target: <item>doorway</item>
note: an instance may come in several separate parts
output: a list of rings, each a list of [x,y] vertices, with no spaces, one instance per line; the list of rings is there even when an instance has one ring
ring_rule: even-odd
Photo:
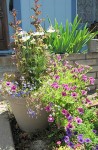
[[[0,0],[0,50],[7,50],[8,48],[9,39],[8,41],[9,38],[8,37],[8,24],[7,11],[6,0]]]

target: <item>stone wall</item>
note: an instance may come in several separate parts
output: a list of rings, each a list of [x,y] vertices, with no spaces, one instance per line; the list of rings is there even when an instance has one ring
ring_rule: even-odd
[[[96,89],[98,88],[98,53],[96,52],[92,52],[94,53],[80,54],[72,54],[68,56],[67,60],[69,60],[70,64],[74,65],[75,62],[80,63],[78,64],[88,65],[92,67],[92,71],[91,69],[90,71],[87,75],[90,77],[91,76],[95,78],[95,85],[91,86],[90,87],[91,90]]]
[[[86,75],[91,76],[92,76],[96,79],[95,81],[95,85],[90,87],[91,89],[95,89],[98,88],[98,52],[91,52],[93,53],[81,54],[71,54],[67,57],[67,61],[68,59],[71,65],[72,63],[72,65],[76,62],[80,64],[86,65],[90,65],[92,68],[92,70]],[[14,71],[15,71],[15,65],[14,65],[12,60],[11,57],[12,56],[8,56],[6,57],[0,57],[0,78],[4,77],[3,76],[3,73],[7,72],[10,73]]]

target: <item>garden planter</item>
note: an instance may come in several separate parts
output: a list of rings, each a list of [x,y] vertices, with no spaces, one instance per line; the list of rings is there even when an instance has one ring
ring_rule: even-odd
[[[91,52],[98,52],[98,39],[93,39],[89,41],[88,46],[88,51]]]
[[[43,109],[44,110],[39,110],[39,113],[33,117],[29,116],[30,115],[26,112],[28,112],[28,108],[26,106],[26,99],[24,98],[20,98],[16,97],[12,98],[12,97],[8,99],[10,100],[8,100],[13,113],[19,126],[23,131],[30,132],[35,132],[37,130],[45,129],[48,125],[48,120],[47,122],[48,118],[47,120],[48,115],[46,111]],[[37,109],[36,111],[33,107],[33,112],[34,110],[37,114]]]

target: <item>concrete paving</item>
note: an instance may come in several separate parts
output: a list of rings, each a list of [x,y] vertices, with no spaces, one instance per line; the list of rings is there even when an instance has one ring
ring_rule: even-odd
[[[0,114],[0,150],[15,150],[12,136],[10,125],[8,120],[3,113],[1,116]]]
[[[11,130],[10,123],[8,117],[7,108],[8,108],[6,103],[4,102],[2,97],[0,95],[0,150],[15,150],[13,139]],[[13,69],[12,68],[13,65],[11,60],[11,56],[7,56],[5,57],[0,57],[0,79],[4,78],[3,77],[3,73],[8,72],[12,72]]]
[[[7,107],[6,103],[3,101],[1,101],[0,104],[0,150],[15,150],[14,145],[12,134],[9,120],[8,118]]]

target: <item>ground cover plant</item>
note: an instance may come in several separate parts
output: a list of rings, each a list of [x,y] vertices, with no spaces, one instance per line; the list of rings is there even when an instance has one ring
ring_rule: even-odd
[[[50,136],[51,137],[53,138],[55,144],[56,142],[59,148],[60,144],[62,146],[66,146],[70,148],[75,149],[79,148],[81,149],[83,148],[87,150],[97,149],[98,145],[98,124],[97,126],[98,120],[98,109],[96,108],[91,108],[91,110],[88,106],[92,104],[91,100],[87,98],[87,91],[89,90],[88,85],[93,85],[95,79],[92,77],[87,77],[86,74],[91,68],[87,66],[80,65],[76,63],[76,67],[74,67],[68,64],[68,63],[64,58],[63,62],[60,55],[55,56],[54,54],[53,58],[50,63],[50,67],[48,69],[49,77],[48,75],[47,81],[43,85],[37,94],[41,97],[42,100],[45,105],[45,110],[49,113],[48,122],[53,125],[56,124],[56,128]]]

